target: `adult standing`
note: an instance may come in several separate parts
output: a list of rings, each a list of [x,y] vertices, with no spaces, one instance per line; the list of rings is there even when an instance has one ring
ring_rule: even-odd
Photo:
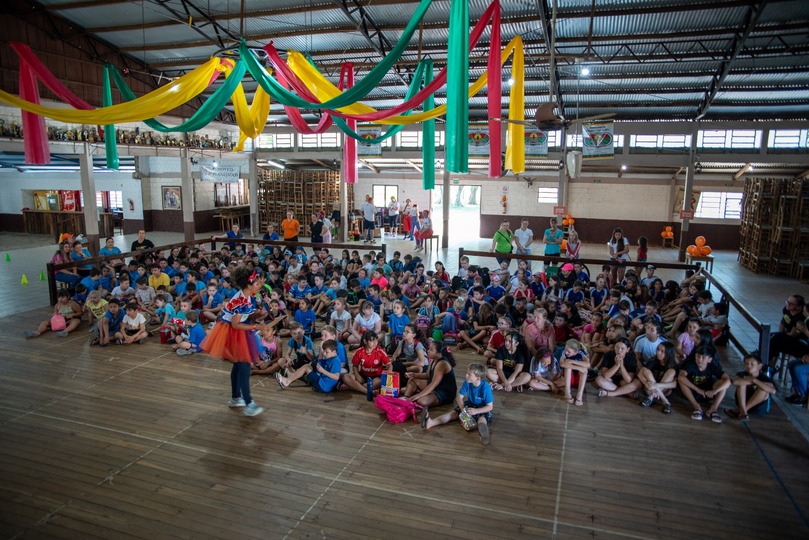
[[[137,232],[137,240],[132,242],[130,251],[138,252],[154,248],[155,246],[152,242],[145,237],[145,230],[142,229]],[[135,259],[142,263],[145,258],[145,255],[142,254],[135,256]]]
[[[412,204],[410,199],[406,199],[404,206],[401,211],[402,217],[402,227],[404,234],[403,239],[412,239],[410,235],[412,228],[412,215],[411,217]]]
[[[613,232],[611,239],[607,244],[609,250],[610,260],[616,263],[610,267],[611,281],[611,285],[619,284],[623,279],[626,267],[630,245],[629,239],[623,236],[623,232],[620,227],[616,227]]]
[[[230,239],[240,239],[245,237],[240,231],[239,225],[234,223],[231,228],[231,230],[226,232],[226,237]],[[232,250],[236,248],[236,242],[227,242],[226,245]]]
[[[389,236],[395,237],[397,235],[400,209],[400,203],[397,201],[395,196],[391,196],[389,205],[388,206],[388,218],[389,222],[390,232]]]
[[[320,212],[319,217],[323,224],[323,230],[322,235],[323,239],[322,241],[324,244],[328,244],[332,243],[332,229],[333,225],[331,221],[328,217],[324,212]]]
[[[311,233],[311,243],[323,243],[323,222],[319,218],[318,213],[311,213],[311,223],[310,227]]]
[[[528,219],[523,217],[520,228],[514,231],[514,235],[517,252],[519,254],[531,255],[531,250],[530,246],[533,242],[533,231],[528,226]]]
[[[250,386],[251,364],[259,361],[261,356],[258,349],[258,342],[255,335],[256,325],[249,321],[249,317],[257,310],[254,297],[262,287],[262,280],[258,272],[245,266],[240,266],[234,271],[233,280],[240,290],[225,305],[214,328],[200,345],[201,349],[210,354],[232,362],[231,379],[232,396],[227,405],[232,408],[244,408],[244,416],[256,416],[264,410],[251,399]]]
[[[545,256],[559,257],[561,252],[561,243],[564,236],[564,232],[558,228],[558,222],[555,217],[549,219],[549,228],[545,230],[543,236],[545,247],[544,252]],[[548,262],[547,265],[552,266],[556,264],[555,262]]]
[[[286,214],[287,217],[281,222],[281,227],[283,232],[284,242],[290,244],[294,244],[298,242],[298,235],[300,224],[294,217],[294,211],[288,210]]]
[[[494,234],[489,252],[493,252],[499,255],[509,254],[512,252],[513,248],[512,244],[514,239],[514,234],[510,229],[510,224],[507,219],[503,219],[499,228]],[[511,259],[506,257],[496,256],[498,264],[502,263],[504,261],[510,264]]]
[[[366,236],[365,243],[373,243],[373,238],[375,226],[375,214],[376,210],[373,202],[373,198],[369,195],[367,195],[365,201],[361,206],[361,211],[363,218],[363,228]]]

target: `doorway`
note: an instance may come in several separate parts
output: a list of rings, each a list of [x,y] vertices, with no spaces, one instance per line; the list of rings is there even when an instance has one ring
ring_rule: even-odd
[[[451,185],[449,195],[450,204],[449,225],[450,232],[449,241],[450,245],[469,239],[470,232],[474,231],[473,235],[478,236],[480,228],[480,202],[482,191],[481,185]],[[433,222],[434,234],[443,235],[443,186],[437,186],[432,193],[432,200],[431,211]]]

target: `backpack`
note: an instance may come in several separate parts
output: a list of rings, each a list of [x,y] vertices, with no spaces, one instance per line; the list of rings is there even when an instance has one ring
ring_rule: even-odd
[[[442,330],[444,334],[450,333],[455,335],[458,331],[458,313],[449,313],[442,318]]]
[[[483,285],[484,287],[488,287],[491,283],[491,279],[489,273],[489,268],[485,267],[481,267],[478,269],[478,273],[482,279]]]
[[[456,276],[452,278],[451,283],[451,289],[452,291],[456,291],[461,288],[464,284],[464,279],[459,276]]]
[[[403,423],[410,419],[417,420],[417,415],[416,411],[423,407],[414,402],[400,398],[389,396],[377,395],[374,400],[374,406],[385,413],[387,420],[392,423]]]

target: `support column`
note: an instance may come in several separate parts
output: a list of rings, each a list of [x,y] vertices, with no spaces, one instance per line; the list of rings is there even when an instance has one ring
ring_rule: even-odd
[[[187,148],[183,147],[180,152],[181,176],[181,193],[184,241],[187,243],[193,243],[195,236],[194,209],[194,188]]]
[[[442,176],[443,182],[443,196],[442,200],[443,222],[443,229],[441,241],[441,248],[448,248],[449,228],[450,200],[450,173],[446,166],[446,161]]]
[[[96,192],[93,169],[93,162],[88,143],[83,143],[82,152],[80,156],[80,167],[81,185],[84,201],[83,211],[85,226],[85,235],[88,241],[88,248],[93,257],[97,257],[100,247],[99,222],[99,210],[96,205]]]
[[[257,162],[257,150],[255,146],[257,140],[253,139],[253,149],[250,155],[249,164],[248,181],[250,216],[250,227],[252,236],[257,237],[263,233],[259,219],[258,212],[258,185]]]
[[[563,162],[563,166],[559,169],[558,192],[558,206],[567,206],[568,178],[566,167],[567,167],[566,158],[567,148],[566,129],[563,125],[560,131],[560,158]]]
[[[341,163],[340,188],[340,213],[341,217],[340,222],[338,225],[340,229],[340,241],[344,243],[348,241],[348,231],[351,222],[350,219],[348,205],[348,186],[346,180],[345,158]]]
[[[699,121],[695,120],[693,124],[692,133],[692,139],[689,154],[689,161],[686,173],[682,210],[692,210],[691,205],[691,199],[693,195],[694,179],[694,168],[696,160],[696,153],[699,128]],[[684,263],[685,257],[686,249],[689,244],[686,239],[690,223],[690,219],[683,219],[680,233],[678,261]]]

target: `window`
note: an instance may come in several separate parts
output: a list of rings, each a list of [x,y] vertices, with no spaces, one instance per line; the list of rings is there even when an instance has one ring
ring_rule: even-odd
[[[761,136],[762,132],[759,130],[700,130],[698,134],[697,146],[701,148],[736,149],[753,149],[760,148],[761,144]]]
[[[538,197],[537,202],[539,203],[558,204],[558,187],[538,187]]]
[[[299,134],[299,144],[300,148],[305,149],[334,148],[339,148],[341,145],[341,134],[334,132],[326,132],[328,133],[316,134]]]
[[[567,149],[581,149],[582,143],[582,135],[578,133],[576,134],[567,134]],[[624,135],[613,135],[613,145],[614,149],[619,151],[623,148],[624,140]],[[549,135],[549,146],[559,146],[552,143],[559,139],[551,139],[550,134]],[[550,133],[561,133],[559,131]]]
[[[445,145],[445,131],[441,130],[442,131],[436,130],[435,133],[435,144],[436,148],[443,148]]]
[[[741,206],[743,193],[739,192],[702,192],[697,207],[695,215],[696,218],[731,219],[737,220],[741,218]]]
[[[290,149],[294,147],[294,134],[290,133],[276,133],[274,134],[261,134],[256,140],[257,147],[260,149]]]
[[[377,208],[381,208],[386,207],[391,197],[396,197],[398,202],[398,185],[373,185],[372,196],[373,196],[374,204]]]
[[[108,191],[109,199],[109,204],[110,208],[115,209],[123,209],[123,204],[122,191]]]
[[[809,148],[809,130],[805,129],[776,129],[769,132],[768,143],[768,148]]]
[[[396,135],[397,143],[397,148],[422,148],[422,131],[401,131]]]
[[[122,195],[122,191],[112,191],[106,192],[100,191],[96,191],[96,207],[104,209],[104,211],[116,209],[123,210]],[[80,200],[83,207],[83,194],[80,195]]]
[[[641,148],[686,148],[690,147],[691,141],[691,135],[661,134],[663,135],[630,135],[630,146]]]

